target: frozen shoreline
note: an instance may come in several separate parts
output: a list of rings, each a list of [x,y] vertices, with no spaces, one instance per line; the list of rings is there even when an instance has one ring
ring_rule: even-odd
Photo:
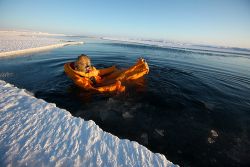
[[[135,142],[127,140],[122,140],[115,136],[102,130],[92,121],[84,121],[83,119],[74,117],[66,110],[57,108],[55,104],[48,103],[43,100],[34,97],[24,89],[19,89],[5,82],[0,80],[0,150],[1,154],[0,161],[1,166],[37,166],[35,165],[44,166],[176,166],[166,159],[165,156],[158,153],[154,154],[145,147]]]
[[[52,34],[39,32],[19,31],[0,31],[0,57],[28,54],[31,53],[44,51],[68,45],[72,45],[83,44],[83,42],[79,41],[64,41],[58,38],[60,36],[65,36],[62,34]]]

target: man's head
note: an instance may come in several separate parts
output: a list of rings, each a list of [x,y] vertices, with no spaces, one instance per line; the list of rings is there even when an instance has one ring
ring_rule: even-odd
[[[88,56],[84,54],[82,54],[79,56],[78,57],[75,63],[75,69],[78,71],[84,72],[86,73],[87,71],[88,73],[91,67],[91,62]]]

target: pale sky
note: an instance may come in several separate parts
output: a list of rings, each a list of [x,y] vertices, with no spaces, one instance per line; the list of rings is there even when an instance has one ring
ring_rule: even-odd
[[[72,0],[70,1],[62,0],[0,0],[0,29],[24,29],[54,33],[59,33],[83,35],[123,36],[124,37],[155,38],[204,44],[212,44],[226,46],[250,48],[250,0],[188,0],[128,0],[124,1],[112,0]]]

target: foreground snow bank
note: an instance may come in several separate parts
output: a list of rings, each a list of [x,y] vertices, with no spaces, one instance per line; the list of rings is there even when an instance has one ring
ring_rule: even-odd
[[[15,87],[5,82],[0,80],[0,162],[0,166],[37,166],[124,166],[175,166],[162,155],[153,153],[143,146],[128,140],[122,140],[108,133],[103,131],[92,121],[84,121],[83,119],[74,117],[67,111],[56,107],[55,104],[48,103],[40,99],[33,97],[26,91]]]

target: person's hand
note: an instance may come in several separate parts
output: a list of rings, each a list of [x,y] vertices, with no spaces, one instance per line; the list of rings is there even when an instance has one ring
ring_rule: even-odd
[[[92,70],[90,66],[87,66],[86,69],[86,73],[92,72],[90,71]]]

